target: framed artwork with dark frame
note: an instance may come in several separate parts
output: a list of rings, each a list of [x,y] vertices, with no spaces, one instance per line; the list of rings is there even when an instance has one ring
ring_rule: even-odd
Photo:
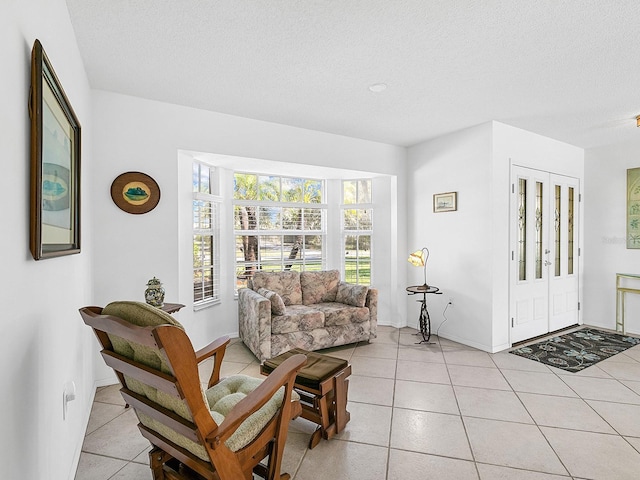
[[[31,152],[30,209],[30,250],[35,260],[72,254],[80,253],[80,153],[81,127],[40,41],[36,39],[32,48],[31,63],[31,84],[29,102],[29,113],[31,122],[30,145]]]
[[[457,192],[445,192],[447,193],[433,194],[433,212],[436,213],[440,212],[457,211]]]
[[[111,186],[111,197],[115,204],[122,210],[131,214],[142,214],[147,213],[154,209],[159,203],[161,193],[158,183],[150,176],[141,172],[132,171],[123,173],[114,179]]]

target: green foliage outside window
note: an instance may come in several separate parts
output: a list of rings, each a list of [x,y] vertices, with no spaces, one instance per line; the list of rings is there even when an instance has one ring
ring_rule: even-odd
[[[370,206],[372,202],[371,179],[359,179],[357,180],[346,180],[342,182],[342,201],[343,205],[342,214],[342,227],[344,238],[344,277],[346,282],[366,285],[371,285],[371,243],[373,224],[373,212]]]
[[[234,178],[234,229],[236,233],[236,270],[238,280],[237,285],[241,286],[258,270],[301,270],[321,269],[323,264],[324,216],[325,208],[322,204],[324,182],[320,180],[289,177],[269,176],[246,173],[235,173]]]

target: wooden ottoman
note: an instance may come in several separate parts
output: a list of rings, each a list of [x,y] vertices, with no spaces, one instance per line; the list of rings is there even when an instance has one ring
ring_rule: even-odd
[[[295,348],[264,362],[260,368],[261,374],[268,375],[287,358],[296,354],[303,354],[307,356],[307,363],[299,372],[296,378],[294,388],[301,398],[302,412],[302,417],[319,425],[309,441],[309,449],[314,448],[319,442],[321,438],[329,439],[343,430],[350,418],[350,413],[346,410],[348,387],[348,378],[351,373],[351,368],[348,361],[326,355]]]

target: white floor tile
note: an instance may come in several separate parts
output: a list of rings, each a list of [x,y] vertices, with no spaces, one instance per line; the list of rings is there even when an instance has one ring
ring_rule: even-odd
[[[636,437],[624,437],[626,441],[632,445],[635,449],[636,451],[640,452],[640,438]]]
[[[469,460],[473,460],[463,424],[459,415],[452,415],[394,408],[391,433],[391,448],[451,457]]]
[[[126,411],[124,405],[119,405],[107,403],[95,402],[94,401],[86,431],[87,435],[95,431],[95,430],[111,421]]]
[[[443,349],[443,353],[447,364],[454,365],[465,365],[479,367],[496,368],[495,364],[488,353],[477,350],[457,349]]]
[[[281,466],[281,473],[288,473],[293,477],[297,471],[302,461],[308,450],[308,446],[310,438],[309,434],[294,432],[290,430],[287,438]]]
[[[478,480],[478,475],[475,467],[474,462],[405,451],[393,449],[391,448],[389,458],[389,467],[387,480],[425,479],[430,478],[441,480]],[[368,477],[372,480],[377,479],[377,477]],[[378,477],[381,479],[386,477]]]
[[[550,447],[537,426],[508,422],[465,417],[464,421],[466,426],[475,460],[479,462],[546,473],[566,475],[567,472],[555,453]]]
[[[396,385],[394,401],[394,407],[443,413],[459,414],[459,411],[452,386],[448,385],[413,382],[397,380]]]
[[[542,427],[543,433],[568,469],[573,476],[598,480],[637,480],[640,472],[640,454],[620,436],[571,430]]]
[[[118,473],[108,480],[128,480],[132,479],[141,480],[153,480],[153,476],[150,467],[147,465],[143,465],[136,463],[128,463],[124,468],[117,472]]]
[[[612,361],[616,358],[614,356],[610,359],[599,363],[597,366],[613,377],[621,380],[640,381],[640,362],[630,363]]]
[[[397,368],[396,379],[429,383],[433,383],[452,384],[447,367],[444,363],[423,362],[404,360],[397,360]]]
[[[462,365],[448,365],[449,374],[453,385],[512,391],[511,387],[502,374],[497,368],[490,368]]]
[[[392,327],[386,326],[382,326],[378,325],[377,330],[377,337],[371,343],[377,343],[390,344],[397,345],[399,338],[400,334],[398,329]]]
[[[429,344],[417,344],[416,329],[380,326],[375,341],[327,349],[322,352],[351,361],[353,371],[350,378],[348,408],[352,417],[345,430],[329,441],[323,439],[314,450],[308,450],[308,443],[316,425],[300,417],[290,423],[282,470],[291,474],[293,480],[317,480],[320,472],[328,478],[361,480],[396,480],[427,478],[447,480],[614,480],[638,479],[640,464],[640,347],[635,347],[578,373],[570,373],[504,352],[491,355],[434,335]],[[118,385],[99,388],[97,392],[75,480],[137,480],[151,477],[148,461],[149,444],[139,433],[134,411],[125,409]],[[257,361],[242,342],[234,338],[223,363],[223,376],[241,372],[260,378]],[[202,365],[201,370],[204,381],[208,380],[210,365]]]
[[[396,359],[368,357],[354,356],[351,360],[352,374],[371,377],[390,378],[395,378],[396,372]]]
[[[125,461],[112,458],[107,456],[99,455],[83,452],[81,455],[75,477],[75,480],[106,480],[110,478],[128,463]]]
[[[347,424],[344,430],[335,437],[339,439],[388,447],[390,432],[392,412],[392,408],[387,406],[374,405],[362,403],[351,402],[348,403],[347,409],[351,415],[351,419]]]
[[[95,395],[94,400],[96,402],[108,403],[123,406],[126,404],[120,392],[121,387],[120,383],[118,383],[113,385],[98,388]]]
[[[429,345],[413,345],[399,348],[398,355],[398,359],[402,360],[418,362],[437,363],[445,363],[443,354],[440,348]]]
[[[587,403],[607,422],[621,435],[625,436],[640,437],[640,405],[633,405],[621,403],[607,402],[588,400]]]
[[[491,355],[493,361],[500,369],[508,369],[530,371],[535,371],[547,373],[549,372],[549,368],[542,363],[535,361],[507,352],[503,352]]]
[[[511,370],[502,370],[504,375],[515,392],[535,393],[560,396],[577,397],[577,394],[572,390],[556,375],[552,373],[531,372]]]
[[[322,442],[312,450],[307,451],[298,471],[295,475],[295,480],[316,480],[323,478],[358,480],[384,479],[386,475],[388,449],[383,447],[337,440],[326,442]]]
[[[577,398],[522,393],[518,393],[518,395],[533,418],[538,425],[613,434],[615,432],[608,423],[603,420],[584,400]]]
[[[112,457],[125,460],[131,460],[136,457],[148,447],[149,443],[141,434],[137,426],[138,420],[132,408],[115,419],[86,436],[83,446],[83,451],[96,454],[99,453]]]
[[[470,387],[455,386],[454,389],[462,416],[466,416],[523,423],[533,424],[534,422],[520,400],[514,392]]]
[[[378,358],[397,359],[398,351],[398,346],[396,345],[381,343],[364,343],[361,345],[359,344],[355,349],[353,353],[353,357],[367,357]]]
[[[637,394],[640,395],[640,381],[620,380],[620,382],[632,390]]]
[[[394,380],[392,379],[369,377],[354,375],[349,376],[348,400],[356,402],[389,406],[393,406],[394,386]]]
[[[636,346],[632,347],[623,352],[623,354],[635,360],[636,361],[640,362],[640,346]]]
[[[478,463],[477,465],[481,480],[568,480],[568,476],[562,476],[531,471]]]
[[[610,401],[636,404],[640,405],[640,395],[619,381],[614,379],[595,378],[591,378],[572,376],[560,376],[563,381],[583,399]]]

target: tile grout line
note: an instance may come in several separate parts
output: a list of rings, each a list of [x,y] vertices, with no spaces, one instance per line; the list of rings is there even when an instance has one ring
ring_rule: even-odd
[[[450,384],[454,397],[458,411],[460,420],[466,437],[467,443],[474,467],[477,475],[479,479],[481,478],[476,457],[470,438],[468,430],[467,425],[464,419],[456,391],[453,384],[453,380],[450,373],[449,366],[446,355],[442,348],[442,345],[440,341],[440,337],[438,337],[438,344],[443,357],[444,361],[445,368],[449,377]]]
[[[616,437],[620,437],[636,452],[640,454],[640,445],[634,446],[627,437],[623,435],[599,414],[589,402],[591,400],[608,404],[615,404],[636,406],[640,405],[616,400],[602,400],[585,398],[567,382],[570,378],[581,378],[599,380],[614,380],[628,391],[637,394],[635,390],[627,385],[622,381],[639,382],[640,379],[633,379],[629,380],[618,378],[603,370],[606,377],[575,376],[567,375],[567,372],[549,368],[547,373],[552,373],[561,380],[562,384],[577,397],[569,397],[562,395],[534,392],[516,392],[513,386],[505,376],[505,371],[522,371],[515,368],[500,368],[494,356],[490,354],[491,360],[511,390],[496,389],[483,387],[478,385],[464,387],[472,389],[485,389],[505,392],[509,391],[516,396],[520,405],[529,416],[557,458],[567,473],[563,474],[554,474],[564,478],[574,478],[558,453],[542,430],[542,426],[551,430],[561,430]],[[524,403],[521,394],[533,395],[542,397],[575,398],[587,404],[590,409],[607,425],[611,428],[614,433],[602,432],[596,432],[589,430],[568,428],[560,426],[544,425],[539,424]],[[524,467],[514,467],[499,463],[479,462],[472,447],[466,423],[464,418],[474,418],[490,420],[498,422],[532,425],[528,423],[486,418],[481,416],[464,416],[461,409],[460,404],[450,369],[451,365],[458,365],[455,363],[451,364],[447,361],[440,339],[438,339],[438,350],[443,358],[443,363],[426,361],[406,360],[408,362],[426,364],[424,368],[438,364],[444,364],[452,391],[453,391],[458,413],[445,415],[454,415],[460,418],[463,426],[467,442],[475,468],[476,474],[481,479],[479,465],[493,465],[500,468],[509,469],[525,472],[537,472]],[[392,392],[390,421],[386,447],[387,451],[386,468],[385,476],[388,480],[391,473],[391,445],[394,414],[396,408],[395,401],[399,370],[399,358],[401,349],[409,349],[409,345],[400,344],[401,338],[400,329],[396,329],[397,337],[395,342],[382,343],[378,345],[395,345],[396,356]],[[82,451],[88,454],[125,462],[124,466],[108,478],[113,479],[132,463],[136,465],[145,465],[141,463],[91,452]],[[400,448],[399,450],[419,454],[425,456],[431,456],[463,461],[470,461],[459,457],[404,449]],[[293,480],[300,474],[301,468],[310,450],[306,448],[295,469],[295,474],[291,476]],[[375,446],[380,446],[370,442],[345,439],[334,439],[338,441],[350,442]],[[357,344],[345,357],[350,361],[354,358],[357,348],[363,345]],[[119,417],[127,411],[123,409],[117,416],[95,429],[92,434]],[[615,362],[619,364],[635,365],[640,361],[628,355],[624,356],[634,362]],[[434,381],[404,380],[413,383],[441,384]],[[97,403],[123,407],[123,405],[106,401],[93,400]],[[469,365],[464,363],[460,365],[479,367],[483,365]],[[428,410],[410,409],[409,410],[425,412]],[[247,363],[243,369],[250,367],[252,363]],[[358,358],[373,358],[369,356],[358,356]],[[521,370],[532,373],[543,373],[527,370]],[[368,402],[352,402],[357,403],[368,404]],[[640,347],[635,349],[640,351]],[[538,471],[540,473],[550,473]]]
[[[542,430],[538,422],[524,403],[522,399],[512,384],[508,379],[501,368],[496,363],[492,355],[491,359],[494,363],[500,372],[500,373],[511,389],[512,394],[513,393],[524,410],[529,416],[537,430],[545,441],[560,463],[570,477],[573,478],[572,474],[567,466],[553,446],[547,437]],[[544,396],[549,396],[545,394]],[[577,392],[575,392],[577,396]]]
[[[640,449],[637,448],[609,422],[590,404],[588,400],[637,406],[639,404],[631,404],[624,402],[617,402],[608,400],[586,399],[574,388],[568,383],[567,383],[563,377],[572,378],[566,371],[559,369],[549,368],[551,374],[553,374],[565,385],[589,408],[607,425],[616,433],[598,432],[587,430],[545,425],[540,425],[524,403],[518,393],[524,393],[548,397],[553,396],[567,398],[576,398],[574,397],[565,397],[557,395],[532,392],[518,392],[514,390],[516,396],[524,408],[532,419],[549,446],[556,455],[563,466],[572,477],[573,475],[547,437],[543,432],[541,427],[587,433],[599,435],[607,435],[613,437],[620,437],[637,452],[640,453]],[[619,379],[614,377],[606,371],[601,369],[608,377],[596,377],[578,376],[574,378],[583,378],[597,380],[613,380],[619,383],[632,392],[636,393]],[[626,350],[619,353],[625,355]],[[619,363],[628,363],[626,362],[616,362]],[[627,355],[628,358],[634,359]],[[597,364],[591,366],[597,366]]]
[[[385,475],[385,480],[389,480],[389,472],[391,460],[391,442],[392,438],[393,424],[395,405],[395,400],[396,386],[398,370],[398,359],[400,335],[398,330],[398,337],[396,345],[396,349],[395,370],[393,381],[393,388],[391,404],[391,413],[390,417],[388,437],[387,442],[387,449]]]

